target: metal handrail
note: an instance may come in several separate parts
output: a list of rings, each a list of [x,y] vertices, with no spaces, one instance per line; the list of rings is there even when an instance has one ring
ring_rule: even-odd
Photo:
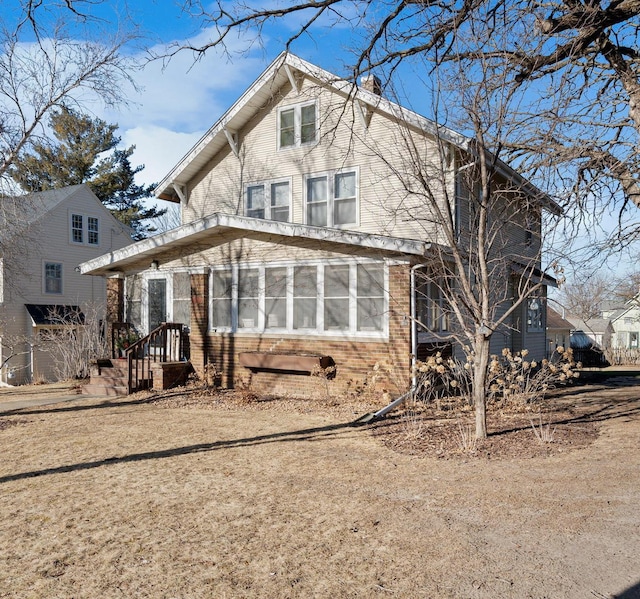
[[[151,377],[151,363],[178,361],[184,360],[184,338],[183,323],[163,323],[148,334],[125,349],[128,367],[128,393],[132,393],[142,388]]]

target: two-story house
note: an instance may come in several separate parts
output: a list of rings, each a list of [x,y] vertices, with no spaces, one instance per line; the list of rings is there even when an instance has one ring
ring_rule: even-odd
[[[613,331],[611,342],[613,348],[638,350],[640,347],[640,294],[637,295],[623,303],[621,302],[613,305],[603,307],[602,317],[610,320]]]
[[[309,374],[324,368],[342,390],[358,386],[373,370],[386,372],[389,391],[400,390],[411,379],[411,360],[437,348],[459,354],[459,348],[447,346],[451,321],[436,287],[421,284],[418,276],[435,254],[445,255],[447,240],[432,213],[425,209],[424,196],[407,188],[400,175],[415,168],[433,181],[430,190],[444,204],[452,201],[460,240],[473,225],[473,212],[467,200],[474,191],[465,178],[475,158],[469,140],[381,96],[372,77],[358,87],[287,53],[280,55],[157,186],[156,197],[181,204],[182,226],[80,265],[84,274],[105,276],[118,305],[111,310],[146,332],[163,322],[181,322],[190,327],[191,361],[198,372],[208,365],[219,373],[223,386],[241,384],[277,393],[306,393],[319,384]],[[504,277],[544,277],[539,264],[541,209],[556,206],[505,164],[497,162],[495,180],[504,186],[505,196],[518,194],[529,211],[495,213],[494,221],[509,220],[503,246],[511,251]],[[536,297],[522,304],[493,338],[492,350],[526,348],[541,359],[546,353],[544,290]],[[508,296],[495,300],[508,304]]]
[[[0,213],[2,258],[0,262],[0,358],[2,382],[16,384],[34,381],[55,380],[55,361],[42,341],[53,328],[67,325],[82,324],[88,305],[104,311],[106,300],[106,282],[99,278],[81,276],[79,263],[131,244],[131,230],[116,220],[85,184],[43,192],[0,199],[2,209]]]

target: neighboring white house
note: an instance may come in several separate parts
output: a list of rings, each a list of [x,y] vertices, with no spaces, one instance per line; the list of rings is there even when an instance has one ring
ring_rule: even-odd
[[[573,326],[572,331],[572,335],[576,332],[583,332],[598,348],[603,349],[610,348],[612,343],[613,329],[611,322],[608,318],[593,318],[585,321],[575,316],[568,315],[566,318]]]
[[[640,293],[621,305],[603,311],[603,317],[608,318],[611,322],[613,328],[612,343],[612,348],[640,350]]]
[[[85,184],[50,191],[0,199],[0,246],[2,253],[0,264],[0,347],[1,381],[12,384],[55,379],[55,370],[51,355],[38,349],[43,331],[59,325],[58,318],[62,317],[65,322],[74,319],[81,323],[88,306],[104,309],[106,302],[106,287],[103,279],[81,276],[78,266],[81,262],[131,244],[131,230],[115,219]]]
[[[241,384],[274,392],[299,393],[318,386],[317,379],[300,377],[297,357],[320,356],[335,364],[335,384],[353,390],[380,364],[388,363],[397,375],[390,383],[401,389],[411,375],[411,356],[423,357],[449,335],[451,324],[435,285],[421,285],[415,275],[447,251],[447,241],[421,194],[406,186],[396,175],[408,173],[429,178],[435,198],[453,211],[460,245],[470,236],[478,194],[475,183],[468,181],[476,150],[472,141],[382,97],[372,77],[358,87],[289,53],[281,54],[156,187],[156,197],[181,204],[182,226],[81,265],[83,273],[105,276],[125,310],[126,319],[144,332],[165,321],[190,325],[192,363],[199,372],[212,365],[225,385]],[[499,289],[526,287],[527,279],[554,283],[540,271],[541,210],[559,210],[553,202],[509,167],[497,160],[494,183],[504,204],[492,219],[493,238],[502,240],[500,254],[491,258],[503,268],[496,276],[496,306],[506,311],[513,295]],[[545,288],[517,308],[506,326],[492,336],[492,351],[527,349],[539,359],[546,354]]]

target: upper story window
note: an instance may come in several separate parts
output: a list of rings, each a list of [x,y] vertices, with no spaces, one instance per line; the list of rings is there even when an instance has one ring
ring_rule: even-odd
[[[62,263],[45,262],[44,267],[44,292],[48,294],[62,294],[63,290],[62,281]]]
[[[72,241],[75,243],[84,243],[84,237],[83,216],[76,214],[72,214],[71,219],[71,225]]]
[[[305,181],[306,201],[306,224],[317,226],[339,226],[357,224],[357,216],[358,174],[357,170],[351,170],[308,176]]]
[[[281,149],[298,147],[315,143],[317,142],[318,134],[317,112],[316,101],[305,103],[283,108],[278,111],[278,147]]]
[[[248,186],[246,192],[246,203],[245,214],[250,217],[261,218],[283,222],[290,222],[291,186],[289,180],[280,180],[276,181],[266,182]]]
[[[99,246],[99,219],[96,217],[86,216],[79,214],[71,214],[71,242],[78,244],[82,244],[86,243],[90,245]]]

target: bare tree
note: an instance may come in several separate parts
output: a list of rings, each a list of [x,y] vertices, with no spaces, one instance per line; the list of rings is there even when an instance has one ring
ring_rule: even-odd
[[[558,301],[567,311],[585,321],[600,316],[603,306],[603,302],[616,299],[615,289],[616,285],[614,279],[610,274],[596,273],[582,277],[576,277],[563,285],[558,295]]]
[[[125,25],[114,29],[120,31],[115,36],[99,29],[103,22],[92,17],[91,12],[101,0],[67,0],[59,2],[34,2],[22,0],[17,11],[4,11],[0,17],[0,195],[4,198],[0,205],[0,258],[7,269],[10,262],[16,269],[25,244],[28,248],[31,220],[30,215],[39,207],[15,198],[21,191],[9,177],[10,168],[18,155],[29,150],[32,143],[46,138],[48,120],[53,111],[64,106],[83,107],[97,101],[111,105],[124,102],[123,89],[125,83],[134,85],[132,73],[136,66],[122,51],[124,45],[135,37],[133,33],[121,33],[131,28]]]

